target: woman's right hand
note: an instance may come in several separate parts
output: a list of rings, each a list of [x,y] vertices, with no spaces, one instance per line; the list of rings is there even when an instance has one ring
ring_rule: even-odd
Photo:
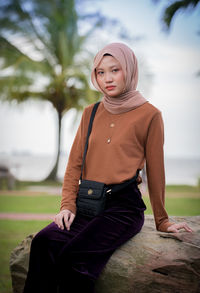
[[[59,228],[63,230],[64,228],[64,223],[66,228],[69,232],[70,228],[70,227],[75,217],[75,214],[70,211],[71,210],[66,209],[61,211],[55,216],[54,221],[57,225]]]

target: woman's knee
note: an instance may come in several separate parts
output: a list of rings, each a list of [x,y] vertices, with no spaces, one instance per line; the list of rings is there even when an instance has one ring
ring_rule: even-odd
[[[55,223],[52,223],[50,224],[37,233],[34,237],[31,244],[31,247],[40,246],[40,247],[44,244],[45,244],[52,239],[53,235],[53,231],[55,231]]]

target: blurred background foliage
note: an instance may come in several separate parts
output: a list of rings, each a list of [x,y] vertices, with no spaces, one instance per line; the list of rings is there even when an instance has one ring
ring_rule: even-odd
[[[188,13],[196,8],[200,1],[200,0],[181,0],[179,1],[166,1],[168,2],[161,17],[162,23],[164,25],[164,29],[169,32],[172,22],[177,14],[182,12],[183,13],[187,12]],[[152,0],[155,4],[160,2],[163,0]],[[200,34],[200,30],[196,33]]]
[[[57,113],[58,128],[57,143],[57,150],[55,166],[48,176],[48,179],[56,179],[57,170],[59,161],[62,117],[69,109],[74,108],[81,111],[85,106],[98,100],[99,94],[90,88],[89,81],[92,56],[85,45],[98,28],[102,28],[108,25],[119,25],[116,21],[107,19],[99,13],[83,13],[83,6],[95,1],[85,1],[63,0],[50,1],[46,0],[42,1],[38,0],[8,0],[6,1],[1,1],[0,8],[0,65],[2,72],[0,76],[0,88],[1,90],[0,99],[10,101],[14,100],[20,103],[28,99],[39,99],[51,102]]]

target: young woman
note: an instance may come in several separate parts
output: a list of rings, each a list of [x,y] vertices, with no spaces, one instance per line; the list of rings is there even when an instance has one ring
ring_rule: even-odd
[[[179,232],[183,227],[188,233],[192,231],[186,223],[170,223],[164,207],[165,183],[163,148],[164,135],[163,130],[163,122],[161,112],[144,98],[136,89],[138,78],[137,60],[132,50],[123,43],[112,43],[103,48],[95,57],[91,77],[95,88],[103,94],[103,98],[96,112],[90,137],[83,173],[83,179],[103,182],[108,185],[119,184],[128,180],[134,176],[138,169],[142,170],[146,161],[146,165],[149,193],[157,230],[165,232]],[[94,285],[96,280],[112,254],[118,247],[141,231],[144,221],[144,214],[145,206],[138,187],[139,179],[122,190],[114,194],[108,195],[104,211],[91,219],[76,212],[76,201],[84,149],[90,117],[93,105],[89,105],[84,111],[70,154],[63,184],[61,210],[55,217],[55,222],[50,224],[36,235],[32,242],[28,275],[23,293],[41,293],[94,292]]]

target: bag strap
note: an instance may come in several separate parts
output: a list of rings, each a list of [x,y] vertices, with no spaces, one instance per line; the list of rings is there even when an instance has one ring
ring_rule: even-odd
[[[97,102],[97,104],[96,102],[92,110],[92,112],[90,118],[88,129],[86,140],[85,144],[83,157],[81,169],[81,173],[79,183],[79,185],[82,180],[82,177],[84,165],[87,151],[88,147],[88,142],[89,138],[92,128],[93,121],[98,107],[100,103],[101,102]]]

